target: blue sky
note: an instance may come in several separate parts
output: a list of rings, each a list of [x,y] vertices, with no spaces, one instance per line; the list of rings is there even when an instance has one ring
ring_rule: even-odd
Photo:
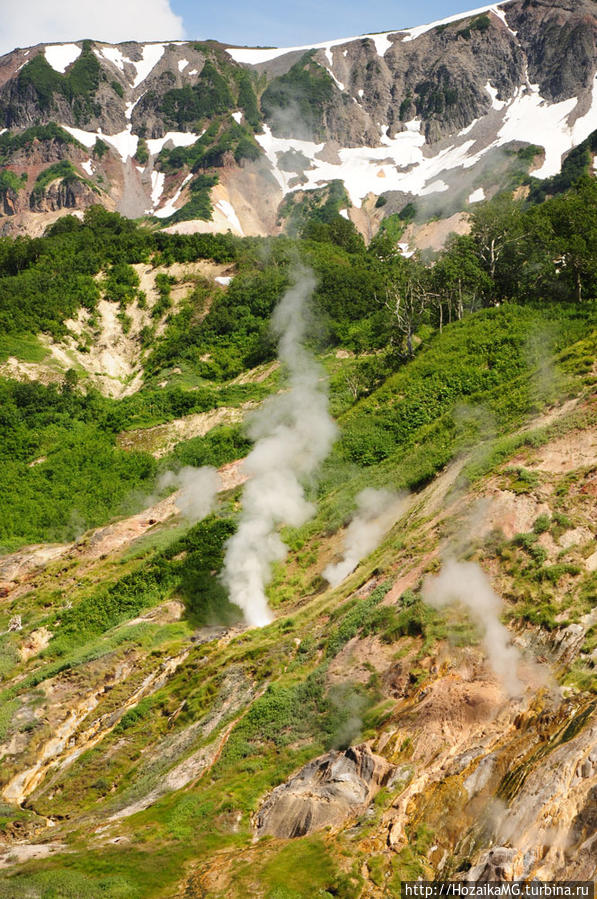
[[[403,27],[423,24],[480,6],[484,0],[421,0],[417,3],[407,0],[305,0],[300,3],[290,3],[277,0],[208,0],[74,0],[0,0],[0,55],[18,46],[27,47],[43,42],[66,42],[88,37],[113,42],[129,40],[152,41],[211,38],[234,44],[277,46],[303,45],[370,32],[397,30]]]
[[[450,3],[440,0],[420,0],[416,3],[405,0],[363,0],[359,2],[343,2],[339,0],[304,0],[300,3],[285,3],[278,0],[258,0],[252,3],[241,0],[221,0],[217,2],[202,3],[195,0],[170,0],[171,9],[182,18],[186,35],[195,40],[212,38],[226,42],[252,45],[257,44],[279,46],[319,42],[329,39],[369,32],[384,31],[430,22],[483,5],[483,0],[454,0]]]

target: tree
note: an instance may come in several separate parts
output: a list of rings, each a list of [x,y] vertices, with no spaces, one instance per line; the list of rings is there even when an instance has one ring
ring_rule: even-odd
[[[471,215],[471,235],[483,267],[492,281],[496,282],[502,295],[510,295],[509,287],[513,271],[512,265],[508,265],[508,257],[525,238],[522,222],[522,202],[514,199],[508,194],[500,194],[490,201],[479,205]]]
[[[474,239],[469,235],[453,236],[448,242],[446,249],[432,269],[432,295],[433,304],[437,311],[439,330],[443,328],[445,312],[449,323],[455,317],[460,320],[463,316],[465,307],[472,312],[491,296],[492,281],[483,266]]]
[[[546,212],[550,219],[554,237],[553,248],[558,279],[567,286],[579,304],[587,293],[594,295],[597,284],[597,185],[594,179],[585,175],[569,194],[553,199],[546,204]]]
[[[423,321],[424,315],[430,303],[431,298],[430,283],[428,272],[418,258],[395,257],[387,266],[388,278],[385,289],[384,305],[392,317],[393,326],[399,337],[400,350],[405,344],[407,357],[414,356],[413,338]]]

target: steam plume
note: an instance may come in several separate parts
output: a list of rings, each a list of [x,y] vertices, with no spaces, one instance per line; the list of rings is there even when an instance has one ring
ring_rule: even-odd
[[[247,622],[254,626],[263,626],[272,620],[264,589],[270,581],[272,564],[285,558],[287,549],[276,531],[281,524],[298,527],[314,515],[314,506],[305,499],[303,485],[326,457],[336,437],[336,427],[329,414],[326,385],[320,369],[303,345],[306,331],[305,310],[315,285],[313,274],[301,268],[294,275],[294,284],[285,294],[274,313],[272,326],[279,339],[279,358],[288,371],[289,390],[268,399],[250,421],[249,434],[257,442],[243,465],[249,479],[244,488],[240,522],[236,534],[228,541],[223,570],[223,579],[229,590],[230,600],[244,611]]]
[[[323,577],[334,587],[341,583],[357,566],[359,562],[373,551],[398,518],[404,513],[408,497],[390,491],[368,488],[357,494],[357,514],[351,522],[346,532],[344,546],[344,555],[340,562],[328,565],[323,572]]]
[[[451,558],[443,566],[439,575],[427,577],[424,583],[422,593],[424,601],[436,608],[441,608],[455,601],[460,601],[466,606],[474,620],[482,630],[484,644],[490,664],[508,694],[512,696],[521,695],[521,685],[516,673],[519,657],[518,651],[510,644],[509,633],[500,620],[502,600],[494,591],[486,574],[475,562],[459,562]]]
[[[175,499],[176,506],[183,516],[192,523],[198,522],[207,516],[212,510],[217,493],[221,486],[220,476],[215,468],[207,466],[198,469],[187,465],[177,472],[168,471],[159,479],[158,490],[168,487],[175,486],[179,488],[179,492]]]

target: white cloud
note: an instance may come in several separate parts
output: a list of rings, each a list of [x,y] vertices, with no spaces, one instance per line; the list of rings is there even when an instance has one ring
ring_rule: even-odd
[[[169,0],[86,0],[24,0],[16,4],[13,0],[0,0],[0,18],[2,25],[0,36],[0,53],[6,53],[18,46],[25,47],[44,42],[74,41],[86,38],[115,43],[130,40],[147,41],[158,40],[165,41],[185,38],[182,18],[172,11]]]

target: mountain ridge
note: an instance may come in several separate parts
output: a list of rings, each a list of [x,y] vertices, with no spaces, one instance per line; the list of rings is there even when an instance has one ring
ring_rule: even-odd
[[[15,50],[0,59],[0,122],[3,139],[52,124],[66,130],[73,141],[42,138],[43,149],[21,148],[19,157],[8,147],[2,158],[2,231],[39,233],[63,208],[80,212],[94,201],[133,217],[150,216],[162,227],[185,231],[231,231],[237,234],[276,234],[289,228],[288,207],[310,201],[339,181],[347,194],[342,211],[369,240],[385,219],[416,203],[420,220],[452,215],[504,187],[557,175],[564,157],[597,129],[596,18],[592,2],[508,0],[423,26],[319,43],[309,48],[235,48],[216,42],[127,42],[117,45],[88,41]],[[45,184],[32,195],[43,170],[40,151],[56,163],[70,160],[74,169],[66,173],[67,190],[54,187],[65,175],[58,170],[45,178],[55,195],[44,197]]]

